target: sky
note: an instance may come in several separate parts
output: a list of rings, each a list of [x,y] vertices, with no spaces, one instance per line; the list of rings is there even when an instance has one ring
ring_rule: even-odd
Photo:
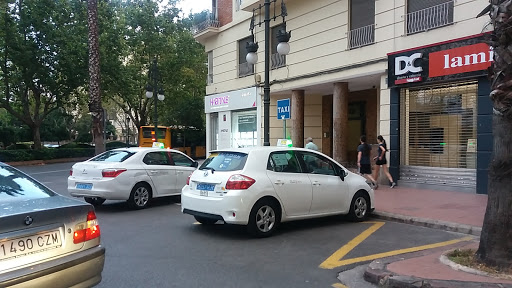
[[[182,0],[178,3],[178,7],[182,9],[186,16],[187,15],[189,14],[190,10],[192,10],[192,13],[198,13],[206,9],[211,10],[212,1],[210,0]]]

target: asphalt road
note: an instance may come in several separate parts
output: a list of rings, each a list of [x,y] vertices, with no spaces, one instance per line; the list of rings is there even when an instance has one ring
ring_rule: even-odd
[[[243,227],[223,225],[205,226],[196,223],[192,216],[181,214],[179,197],[156,200],[150,208],[138,211],[130,210],[124,202],[108,201],[96,209],[101,230],[102,245],[106,247],[106,260],[102,282],[96,287],[245,287],[288,287],[292,288],[311,287],[342,287],[361,288],[372,287],[361,279],[362,265],[369,263],[374,254],[404,249],[458,239],[468,235],[463,235],[403,224],[373,220],[367,223],[350,223],[343,217],[330,217],[322,219],[284,223],[276,236],[264,239],[254,239],[247,235]],[[66,182],[72,162],[46,165],[18,167],[57,192],[68,196]],[[343,287],[337,277],[341,271],[345,278]]]

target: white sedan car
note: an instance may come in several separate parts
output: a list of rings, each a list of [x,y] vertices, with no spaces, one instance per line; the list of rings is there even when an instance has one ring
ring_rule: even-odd
[[[194,171],[181,192],[182,212],[193,215],[197,221],[203,224],[212,224],[220,220],[230,224],[247,225],[248,231],[255,236],[262,237],[270,236],[282,222],[347,213],[353,221],[363,221],[373,210],[375,206],[374,192],[363,177],[349,171],[331,158],[319,152],[302,148],[274,147],[254,147],[213,151],[198,170]]]
[[[132,207],[138,209],[145,208],[152,198],[165,196],[180,195],[182,187],[186,184],[187,178],[197,167],[198,163],[180,151],[170,149],[148,148],[132,147],[134,148],[120,148],[104,152],[86,161],[77,163],[73,165],[68,178],[68,192],[75,197],[84,197],[86,202],[96,205],[101,205],[106,200],[127,200]]]

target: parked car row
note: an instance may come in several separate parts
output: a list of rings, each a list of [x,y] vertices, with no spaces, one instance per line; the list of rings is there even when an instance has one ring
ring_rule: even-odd
[[[87,203],[59,195],[24,173],[8,165],[0,163],[0,264],[0,287],[17,285],[24,287],[91,287],[100,282],[105,259],[105,250],[100,244],[101,232],[94,206],[101,205],[107,200],[125,200],[135,209],[146,208],[153,198],[181,194],[181,208],[183,213],[193,215],[198,222],[207,225],[222,221],[229,224],[245,225],[250,233],[258,237],[266,237],[272,235],[282,222],[341,214],[348,214],[353,221],[363,221],[375,207],[374,192],[363,177],[350,172],[331,158],[319,152],[301,148],[277,147],[262,147],[240,148],[213,151],[199,168],[198,163],[182,152],[170,149],[132,147],[110,150],[85,161],[73,165],[68,178],[68,192],[75,197],[83,197]]]

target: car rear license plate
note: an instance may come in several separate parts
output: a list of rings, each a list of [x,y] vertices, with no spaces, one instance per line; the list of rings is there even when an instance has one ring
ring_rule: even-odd
[[[196,189],[199,190],[210,191],[214,191],[215,186],[214,184],[202,183],[198,183]]]
[[[79,189],[91,190],[93,185],[90,183],[76,183],[76,188]]]
[[[50,249],[57,248],[62,246],[61,236],[59,230],[51,231],[29,236],[15,239],[11,239],[0,241],[0,260],[6,260],[10,258],[20,257]]]

